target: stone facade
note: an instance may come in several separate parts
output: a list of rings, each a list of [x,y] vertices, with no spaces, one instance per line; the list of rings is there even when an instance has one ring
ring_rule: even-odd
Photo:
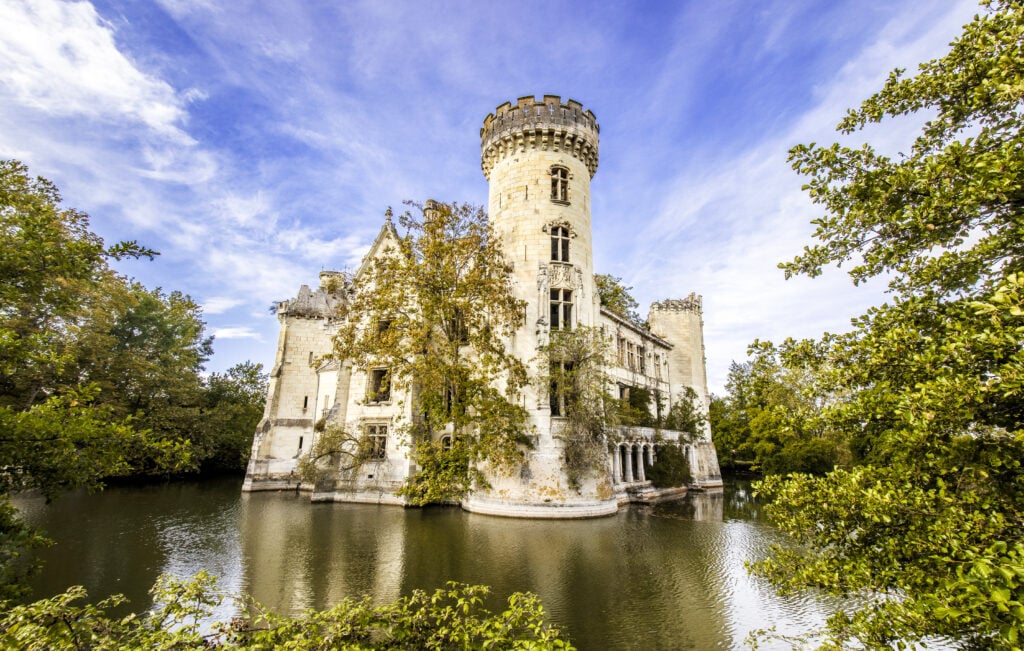
[[[615,351],[610,373],[621,398],[640,387],[661,398],[652,409],[668,409],[687,387],[693,389],[705,414],[708,407],[700,299],[697,295],[653,303],[647,330],[601,307],[594,278],[589,184],[598,167],[599,126],[593,113],[576,102],[549,95],[540,100],[528,96],[500,106],[486,117],[481,131],[482,169],[489,182],[489,220],[512,264],[514,292],[527,303],[526,322],[507,343],[514,356],[536,366],[538,349],[547,343],[552,328],[599,327]],[[303,286],[295,299],[277,305],[281,329],[265,414],[254,439],[253,453],[243,490],[309,489],[314,500],[402,503],[394,492],[417,469],[394,426],[409,419],[409,401],[397,396],[371,400],[374,369],[358,370],[342,362],[324,362],[331,347],[335,305],[345,300],[344,277],[324,271],[317,291]],[[710,431],[687,433],[624,426],[610,442],[605,472],[585,479],[579,487],[569,488],[558,431],[562,419],[553,410],[546,386],[528,385],[524,396],[535,445],[517,474],[502,474],[482,468],[491,486],[471,491],[461,504],[468,511],[518,517],[570,518],[608,515],[630,501],[652,499],[663,493],[678,494],[681,490],[656,491],[645,477],[645,469],[657,463],[657,445],[683,438],[695,487],[710,488],[722,485]],[[325,487],[301,486],[296,476],[297,461],[310,447],[319,422],[347,423],[381,438],[381,456]],[[388,240],[398,236],[387,221],[365,260],[381,254]]]

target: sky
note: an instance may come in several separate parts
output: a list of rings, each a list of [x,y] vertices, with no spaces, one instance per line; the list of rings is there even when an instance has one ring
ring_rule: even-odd
[[[272,365],[279,327],[270,305],[294,296],[301,284],[315,285],[321,269],[356,269],[383,223],[384,210],[407,199],[487,203],[487,186],[480,167],[479,127],[494,107],[522,96],[552,94],[579,100],[600,123],[600,164],[591,186],[595,271],[621,277],[645,311],[651,301],[702,294],[709,388],[721,395],[731,362],[744,360],[751,341],[809,337],[850,329],[850,318],[885,300],[884,282],[854,286],[843,269],[786,281],[777,264],[800,254],[824,210],[810,202],[786,159],[792,145],[814,142],[871,143],[885,153],[906,149],[921,118],[897,119],[845,137],[834,130],[841,117],[880,88],[890,71],[940,56],[979,7],[954,0],[759,0],[436,2],[409,1],[209,0],[104,1],[4,0],[0,2],[0,158],[20,160],[59,186],[66,205],[90,214],[92,228],[109,243],[134,239],[162,253],[153,261],[117,262],[117,270],[149,286],[185,292],[200,303],[215,352],[206,367],[215,373],[247,359]]]

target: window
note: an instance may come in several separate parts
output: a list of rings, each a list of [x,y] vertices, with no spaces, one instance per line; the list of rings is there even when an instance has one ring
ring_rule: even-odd
[[[390,400],[390,380],[388,370],[382,368],[380,369],[372,369],[368,378],[367,397],[367,402],[386,402]]]
[[[392,322],[390,319],[381,319],[377,321],[377,334],[378,338],[382,338],[391,328]]]
[[[633,343],[627,343],[627,366],[629,370],[636,370],[636,349]]]
[[[367,436],[369,456],[369,460],[382,460],[387,458],[386,450],[387,436],[387,424],[369,424],[367,427]]]
[[[620,367],[625,367],[626,363],[626,340],[621,337],[617,337],[617,351],[618,363]]]
[[[440,438],[441,449],[444,451],[450,451],[453,447],[453,435],[445,435]]]
[[[567,168],[559,166],[551,167],[551,200],[556,202],[565,203],[569,203],[568,192],[568,188],[569,172]]]
[[[569,229],[564,226],[556,226],[551,229],[551,260],[565,263],[569,263]]]
[[[468,344],[469,338],[469,333],[465,318],[460,308],[454,308],[454,312],[452,318],[448,320],[447,329],[447,335],[450,341],[459,345],[464,345]]]
[[[567,416],[567,405],[571,404],[574,396],[571,390],[572,379],[571,378],[574,365],[569,362],[552,363],[550,372],[551,378],[549,393],[551,416],[556,417]]]
[[[550,325],[551,329],[572,329],[572,291],[563,289],[550,290]]]
[[[640,373],[646,375],[646,349],[642,346],[638,348],[639,370]]]

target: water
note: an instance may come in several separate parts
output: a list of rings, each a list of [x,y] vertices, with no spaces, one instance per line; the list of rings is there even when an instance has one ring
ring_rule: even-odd
[[[457,508],[408,509],[356,504],[310,504],[307,498],[289,493],[240,494],[240,481],[213,481],[112,489],[97,495],[69,494],[48,506],[39,498],[20,498],[17,503],[30,522],[45,529],[57,544],[41,553],[47,567],[35,582],[36,596],[46,596],[80,583],[96,598],[115,593],[127,594],[136,610],[149,606],[147,592],[161,572],[185,578],[204,568],[219,577],[222,588],[249,593],[275,611],[290,613],[328,606],[347,596],[368,594],[378,601],[390,601],[417,588],[432,590],[450,580],[491,585],[496,610],[512,591],[530,591],[539,595],[551,619],[581,649],[741,649],[749,630],[773,626],[785,633],[800,633],[823,623],[823,604],[814,598],[778,598],[766,584],[747,575],[743,561],[762,558],[769,544],[781,539],[761,519],[746,483],[733,483],[720,493],[692,494],[683,500],[654,507],[631,507],[612,517],[579,521],[514,520],[466,513]],[[220,618],[230,618],[233,606],[226,604]]]

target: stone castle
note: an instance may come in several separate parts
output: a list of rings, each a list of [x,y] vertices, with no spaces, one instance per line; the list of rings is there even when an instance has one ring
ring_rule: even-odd
[[[598,167],[599,126],[593,113],[575,101],[547,95],[541,101],[529,96],[500,106],[485,118],[481,132],[482,170],[489,183],[488,218],[512,266],[515,295],[527,302],[525,322],[507,343],[512,354],[532,366],[553,328],[600,327],[614,350],[610,371],[619,397],[627,397],[631,389],[643,388],[662,400],[651,409],[669,409],[688,387],[696,393],[700,410],[708,407],[700,296],[662,300],[651,305],[646,329],[601,306],[594,278],[589,184]],[[301,287],[296,298],[276,305],[281,328],[264,416],[257,430],[243,491],[294,489],[310,490],[312,500],[403,504],[395,492],[417,469],[396,426],[412,418],[410,401],[380,392],[383,370],[354,368],[342,360],[328,361],[338,323],[335,308],[346,299],[339,272],[323,271],[318,288]],[[717,457],[708,428],[691,433],[622,426],[608,443],[606,470],[571,489],[567,480],[558,429],[562,420],[557,402],[549,397],[547,387],[527,385],[525,399],[534,443],[520,472],[510,475],[493,472],[488,478],[490,486],[472,491],[461,503],[469,511],[503,516],[571,518],[613,514],[622,504],[686,490],[653,489],[644,472],[658,463],[658,446],[671,442],[681,442],[692,474],[691,489],[722,486]],[[299,484],[297,462],[312,447],[319,419],[351,426],[373,440],[372,458],[356,473],[323,489]],[[357,275],[398,236],[388,219],[368,253]]]

